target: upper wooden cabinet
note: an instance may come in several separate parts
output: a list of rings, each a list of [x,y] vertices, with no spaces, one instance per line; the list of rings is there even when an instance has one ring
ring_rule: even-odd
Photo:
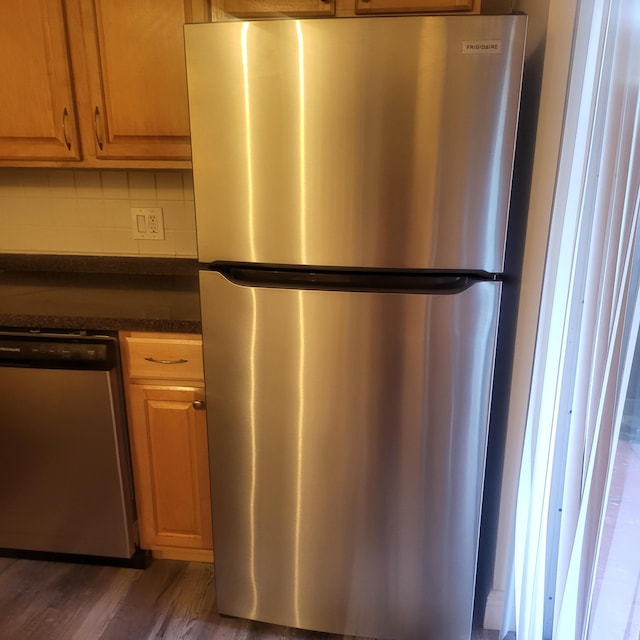
[[[30,0],[13,2],[0,2],[0,114],[0,159],[31,160],[35,159],[56,160],[77,160],[80,156],[79,141],[76,123],[76,112],[73,94],[71,64],[68,55],[66,25],[61,0]]]
[[[213,19],[220,21],[247,18],[268,18],[280,16],[303,17],[330,16],[349,16],[364,14],[423,13],[480,13],[481,0],[213,0]],[[503,4],[511,0],[484,0],[490,3],[498,1]]]
[[[183,33],[184,22],[206,21],[209,15],[207,0],[68,0],[70,28],[84,37],[72,40],[72,54],[77,76],[77,97],[83,116],[81,132],[86,155],[100,160],[115,159],[190,160],[189,123]]]
[[[0,135],[0,164],[30,164],[61,165],[60,161],[79,160],[79,167],[188,167],[190,163],[189,124],[183,36],[183,23],[209,20],[209,0],[18,0],[0,4],[0,79],[2,83]]]
[[[216,16],[218,20],[222,20],[235,17],[239,18],[254,17],[275,17],[281,15],[296,17],[308,16],[330,16],[335,14],[335,0],[217,0],[216,5],[217,12]]]
[[[478,3],[477,0],[356,0],[355,9],[356,13],[360,14],[375,13],[397,13],[420,12],[473,12]]]

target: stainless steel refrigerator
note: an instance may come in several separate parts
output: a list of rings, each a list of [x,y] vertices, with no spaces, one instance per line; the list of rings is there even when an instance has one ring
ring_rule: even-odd
[[[421,640],[463,640],[470,636],[489,414],[526,24],[524,15],[502,16],[402,17],[284,20],[187,25],[186,40],[210,445],[217,606],[220,613],[302,628],[367,637]]]

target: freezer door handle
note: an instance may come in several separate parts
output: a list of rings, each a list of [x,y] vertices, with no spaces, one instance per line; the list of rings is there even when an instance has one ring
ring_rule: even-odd
[[[368,292],[446,294],[455,294],[464,291],[478,281],[498,281],[498,275],[480,271],[476,272],[453,272],[414,270],[346,270],[310,267],[248,266],[241,263],[226,264],[214,263],[211,268],[224,276],[236,285],[268,288]]]

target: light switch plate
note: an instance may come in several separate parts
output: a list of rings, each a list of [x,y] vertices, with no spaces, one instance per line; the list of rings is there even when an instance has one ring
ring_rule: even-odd
[[[162,208],[158,207],[131,207],[132,235],[133,239],[161,240],[165,240],[164,221]]]

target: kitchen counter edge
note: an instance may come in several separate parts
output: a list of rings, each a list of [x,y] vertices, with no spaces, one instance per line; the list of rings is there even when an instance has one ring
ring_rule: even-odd
[[[0,254],[0,295],[6,303],[0,303],[0,330],[33,329],[43,330],[132,331],[186,333],[201,333],[197,284],[198,260],[186,258],[149,258],[139,257],[55,255],[49,254]],[[59,279],[67,289],[72,286],[75,278],[82,284],[82,296],[86,295],[88,282],[102,303],[105,299],[114,299],[113,309],[107,304],[100,304],[100,312],[92,312],[89,300],[86,309],[80,304],[76,306],[50,308],[51,289]],[[50,295],[39,298],[37,289],[28,296],[12,296],[10,287],[2,285],[16,278],[26,278],[31,283],[43,282]],[[141,298],[140,307],[132,309],[130,302],[125,310],[119,308],[117,290],[114,296],[114,280],[130,301],[140,290],[141,283],[150,285]],[[135,281],[136,291],[131,290],[129,281]],[[163,313],[159,315],[154,311],[162,307]],[[157,304],[149,303],[157,298]]]

